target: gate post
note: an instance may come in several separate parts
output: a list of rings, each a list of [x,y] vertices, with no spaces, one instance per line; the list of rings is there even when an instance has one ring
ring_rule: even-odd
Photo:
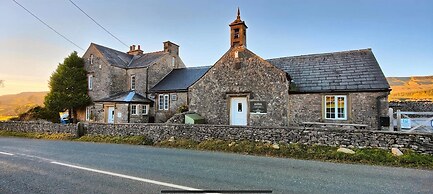
[[[400,110],[397,110],[397,131],[401,131],[401,114]]]
[[[393,112],[393,108],[389,108],[388,113],[389,118],[390,120],[389,131],[394,131],[394,119]]]

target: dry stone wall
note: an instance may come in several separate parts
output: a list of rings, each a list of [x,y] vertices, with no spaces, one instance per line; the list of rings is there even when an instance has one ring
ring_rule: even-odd
[[[394,111],[399,110],[403,111],[422,112],[433,112],[433,102],[431,101],[409,101],[407,102],[390,102],[389,107],[394,109]]]
[[[332,146],[366,148],[379,148],[390,149],[394,147],[401,148],[408,148],[420,153],[433,154],[433,134],[423,133],[412,133],[380,131],[354,130],[302,128],[286,127],[269,127],[247,126],[209,125],[190,125],[178,124],[156,123],[134,124],[116,124],[90,123],[85,125],[87,134],[96,135],[118,135],[122,136],[135,135],[144,135],[156,142],[166,140],[171,137],[192,139],[196,141],[202,141],[212,139],[217,139],[231,141],[241,140],[258,141],[269,141],[279,143],[291,143],[312,144]],[[28,132],[75,133],[77,125],[64,125],[48,123],[24,122],[0,122],[0,130]]]
[[[19,132],[27,132],[48,133],[65,133],[72,134],[76,135],[77,131],[77,125],[75,124],[61,124],[48,122],[30,121],[26,122],[14,121],[8,121],[4,122],[0,122],[0,130],[3,130]]]

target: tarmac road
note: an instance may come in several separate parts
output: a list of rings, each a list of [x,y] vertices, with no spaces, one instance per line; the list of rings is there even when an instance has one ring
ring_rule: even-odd
[[[60,141],[54,141],[0,137],[0,193],[159,193],[163,190],[224,190],[219,192],[238,190],[272,191],[272,193],[433,193],[433,171],[362,165],[339,164],[323,162],[253,156],[213,152],[160,148],[145,146],[138,146]]]

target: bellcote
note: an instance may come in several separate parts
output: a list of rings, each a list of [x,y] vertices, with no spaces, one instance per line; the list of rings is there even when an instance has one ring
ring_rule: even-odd
[[[229,25],[230,27],[231,37],[230,39],[231,43],[231,47],[245,47],[247,46],[246,41],[246,31],[247,27],[244,21],[241,20],[240,16],[240,12],[239,7],[237,13],[237,18]]]

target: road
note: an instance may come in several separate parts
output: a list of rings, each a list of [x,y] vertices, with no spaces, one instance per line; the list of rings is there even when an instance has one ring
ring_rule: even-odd
[[[196,189],[201,190],[272,190],[272,193],[433,193],[433,171],[361,165],[339,164],[323,162],[253,156],[225,153],[137,146],[61,141],[54,141],[0,137],[0,193],[159,193],[163,190]]]

